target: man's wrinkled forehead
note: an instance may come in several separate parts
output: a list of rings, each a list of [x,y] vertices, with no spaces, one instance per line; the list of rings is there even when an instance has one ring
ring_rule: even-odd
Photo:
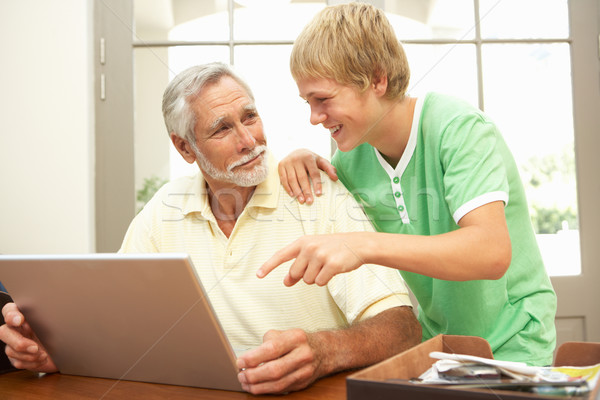
[[[209,84],[204,87],[201,92],[196,95],[192,103],[193,107],[198,115],[206,122],[202,125],[208,125],[212,126],[214,121],[225,118],[229,115],[236,115],[240,113],[245,113],[249,111],[256,111],[256,107],[254,101],[242,85],[231,77],[225,76],[218,81]]]

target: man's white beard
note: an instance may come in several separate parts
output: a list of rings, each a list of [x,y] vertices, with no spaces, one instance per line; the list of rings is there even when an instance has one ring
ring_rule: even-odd
[[[227,171],[220,170],[213,164],[193,145],[193,149],[201,168],[206,175],[216,180],[226,182],[230,182],[242,187],[248,187],[255,186],[266,180],[268,173],[268,162],[265,156],[267,147],[263,145],[254,147],[251,152],[232,164],[227,166]],[[255,158],[262,153],[261,158],[261,163],[249,171],[233,171],[234,168],[247,162]]]

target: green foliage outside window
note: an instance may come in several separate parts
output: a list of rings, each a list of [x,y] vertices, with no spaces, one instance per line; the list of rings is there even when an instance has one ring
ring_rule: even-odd
[[[158,189],[168,182],[168,180],[154,175],[149,178],[145,178],[143,186],[136,194],[137,206],[137,212],[141,211],[141,210],[145,205],[154,195]]]
[[[523,173],[523,181],[527,192],[533,226],[537,234],[554,234],[563,229],[578,229],[575,165],[573,146],[565,146],[561,154],[553,154],[540,157],[532,157],[522,169]]]
[[[536,234],[553,234],[565,228],[572,229],[578,229],[578,221],[576,212],[570,208],[565,209],[551,208],[543,208],[532,205],[532,220]]]

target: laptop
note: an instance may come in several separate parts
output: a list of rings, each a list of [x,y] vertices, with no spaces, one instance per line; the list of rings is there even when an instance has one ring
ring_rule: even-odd
[[[148,254],[26,255],[0,255],[0,279],[62,373],[66,374],[237,391],[243,391],[237,378],[236,355],[223,330],[188,255],[175,253]]]

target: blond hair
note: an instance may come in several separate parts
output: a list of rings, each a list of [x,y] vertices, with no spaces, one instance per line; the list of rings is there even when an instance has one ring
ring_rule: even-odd
[[[353,85],[364,91],[376,79],[387,76],[388,84],[386,95],[390,100],[404,97],[410,77],[410,71],[405,53],[383,11],[366,3],[349,3],[327,7],[317,14],[302,31],[294,43],[290,60],[291,73],[295,80],[314,77],[332,79],[344,85]]]

